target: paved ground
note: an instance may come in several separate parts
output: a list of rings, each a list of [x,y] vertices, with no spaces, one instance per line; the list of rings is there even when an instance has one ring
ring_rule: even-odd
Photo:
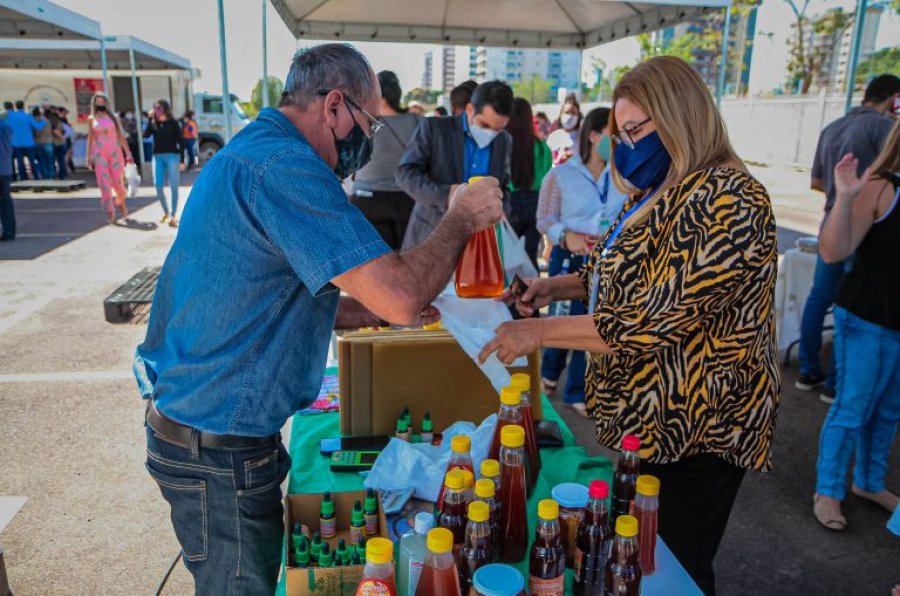
[[[20,233],[41,235],[51,228],[69,239],[26,260],[0,260],[0,474],[0,494],[29,496],[29,502],[0,537],[15,594],[136,594],[152,592],[178,548],[157,490],[143,469],[142,409],[130,375],[130,358],[146,327],[139,325],[109,325],[103,319],[102,298],[144,266],[161,264],[175,231],[155,224],[162,213],[148,187],[140,194],[149,205],[133,214],[131,227],[103,225],[95,189],[58,199],[17,194],[19,212],[32,211],[33,219],[20,223]],[[891,584],[900,580],[900,541],[883,530],[888,515],[852,497],[845,504],[851,527],[843,534],[831,534],[817,525],[810,514],[818,429],[828,407],[791,387],[794,369],[787,369],[775,445],[776,471],[747,476],[717,561],[722,594],[888,594]],[[809,173],[763,167],[756,172],[773,194],[783,244],[791,242],[791,234],[815,233],[821,201],[804,190]],[[581,443],[599,453],[589,424],[564,412]],[[165,594],[190,594],[190,579],[179,564]],[[888,485],[900,491],[900,447],[895,446]]]

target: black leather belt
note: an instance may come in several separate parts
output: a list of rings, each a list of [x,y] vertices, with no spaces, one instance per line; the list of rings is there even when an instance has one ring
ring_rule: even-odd
[[[148,400],[146,420],[158,437],[170,443],[190,449],[195,436],[198,448],[217,449],[245,449],[277,444],[280,439],[280,432],[266,437],[250,437],[234,435],[216,434],[203,432],[169,419],[158,410],[152,400]]]

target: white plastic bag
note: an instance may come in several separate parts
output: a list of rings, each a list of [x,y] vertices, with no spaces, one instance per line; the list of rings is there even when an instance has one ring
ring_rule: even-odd
[[[538,276],[538,273],[525,249],[525,237],[520,238],[507,220],[503,218],[500,224],[499,236],[500,248],[505,273],[509,281],[517,274],[524,279]]]
[[[134,198],[137,196],[141,183],[141,177],[138,172],[138,169],[135,163],[131,162],[126,164],[125,169],[125,176],[127,183],[128,198]]]

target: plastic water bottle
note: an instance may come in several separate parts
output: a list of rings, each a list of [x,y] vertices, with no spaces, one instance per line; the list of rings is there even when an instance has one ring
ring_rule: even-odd
[[[426,512],[419,512],[415,518],[415,523],[413,531],[403,536],[400,541],[398,567],[398,589],[401,596],[414,595],[424,566],[427,553],[427,532],[434,527],[434,516]]]
[[[549,311],[551,316],[566,316],[570,315],[571,305],[570,301],[559,301],[551,304]],[[560,271],[558,275],[565,275],[570,273],[570,266],[571,266],[569,257],[568,256],[563,259]]]

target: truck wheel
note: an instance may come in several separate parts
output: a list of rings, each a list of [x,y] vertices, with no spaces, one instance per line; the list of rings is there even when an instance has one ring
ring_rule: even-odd
[[[206,163],[208,161],[221,149],[221,145],[214,141],[205,141],[200,144],[199,153],[199,160],[201,165]]]

